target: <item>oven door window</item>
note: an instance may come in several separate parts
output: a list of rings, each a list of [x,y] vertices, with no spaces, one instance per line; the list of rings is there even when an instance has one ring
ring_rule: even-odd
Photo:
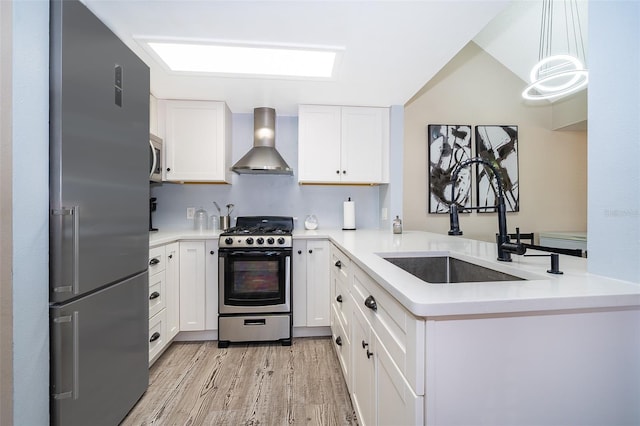
[[[283,304],[286,300],[286,278],[288,274],[286,270],[286,257],[284,253],[271,252],[267,253],[247,254],[230,254],[225,265],[225,281],[224,304],[229,305],[241,306],[274,305]]]

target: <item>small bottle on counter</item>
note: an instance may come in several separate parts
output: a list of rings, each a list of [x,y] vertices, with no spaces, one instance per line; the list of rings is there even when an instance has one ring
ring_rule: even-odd
[[[402,232],[402,222],[398,215],[393,221],[393,233],[396,234],[401,234]]]

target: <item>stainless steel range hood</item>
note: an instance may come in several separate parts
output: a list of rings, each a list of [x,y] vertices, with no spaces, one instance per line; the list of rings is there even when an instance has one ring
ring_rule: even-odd
[[[238,161],[230,170],[238,174],[269,174],[292,175],[293,171],[275,148],[275,120],[276,114],[273,108],[262,107],[254,109],[254,147]]]

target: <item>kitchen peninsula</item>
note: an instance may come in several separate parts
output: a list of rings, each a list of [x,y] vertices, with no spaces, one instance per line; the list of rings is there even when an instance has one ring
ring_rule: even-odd
[[[294,241],[328,241],[330,248],[330,280],[327,301],[330,305],[331,332],[351,397],[362,424],[550,424],[639,424],[640,418],[640,285],[592,275],[586,272],[586,259],[560,255],[560,275],[548,274],[549,258],[514,256],[510,263],[496,261],[496,244],[416,231],[399,234],[377,230],[340,231],[319,229],[315,231],[294,231]],[[418,256],[448,256],[522,278],[516,281],[439,284],[428,284],[383,258]],[[216,239],[218,235],[178,231],[151,234],[150,245],[154,247],[173,242]],[[293,282],[294,295],[301,283]]]

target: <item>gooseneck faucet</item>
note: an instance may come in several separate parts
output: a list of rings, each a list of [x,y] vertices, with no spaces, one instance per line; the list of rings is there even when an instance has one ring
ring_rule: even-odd
[[[473,207],[464,207],[461,209],[476,210],[488,208],[497,208],[498,218],[498,235],[496,236],[497,250],[498,255],[497,260],[507,262],[511,261],[511,253],[522,255],[526,252],[526,247],[523,246],[518,239],[517,243],[511,243],[509,237],[507,230],[506,215],[506,207],[502,180],[497,170],[491,163],[484,159],[479,157],[475,157],[466,160],[458,164],[451,175],[451,182],[450,227],[447,235],[464,235],[459,226],[458,207],[455,201],[455,187],[461,170],[475,163],[481,164],[489,168],[496,180],[498,190],[497,205],[493,206]]]

